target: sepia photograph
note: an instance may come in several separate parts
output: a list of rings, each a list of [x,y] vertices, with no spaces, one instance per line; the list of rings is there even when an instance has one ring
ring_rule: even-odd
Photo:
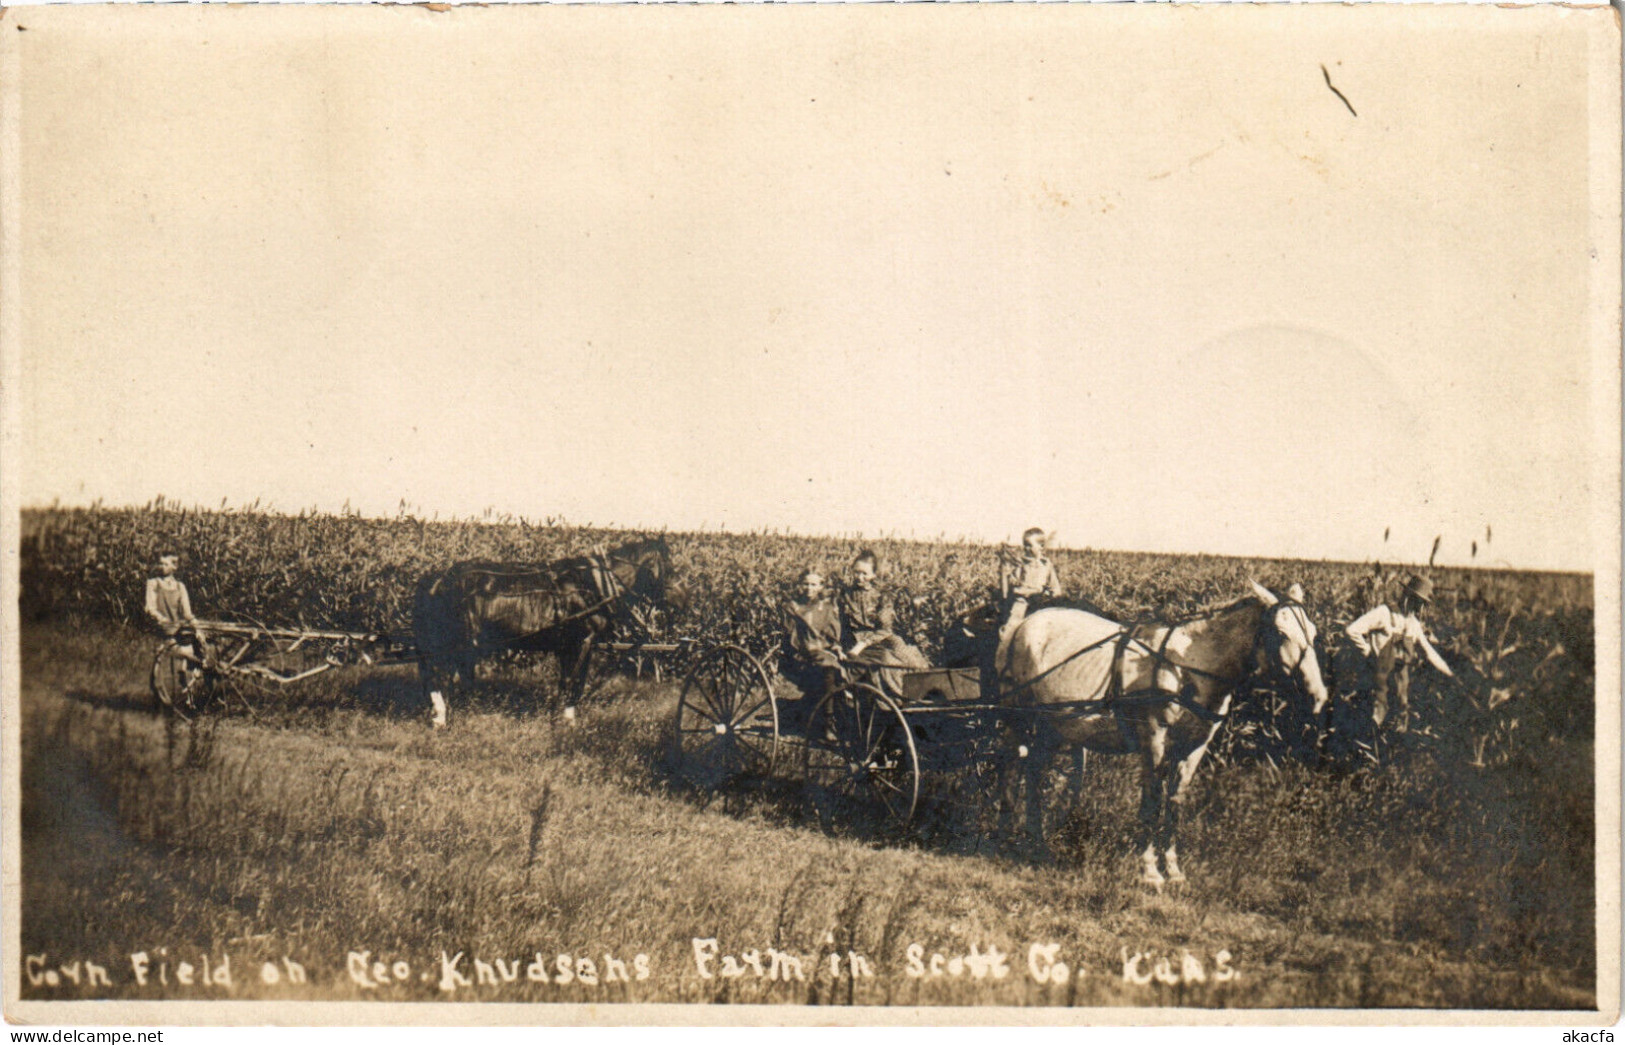
[[[40,5],[0,10],[0,354],[5,1018],[23,1024],[1464,1023],[1611,1026],[1620,1013],[1620,26],[1608,6],[974,4]]]

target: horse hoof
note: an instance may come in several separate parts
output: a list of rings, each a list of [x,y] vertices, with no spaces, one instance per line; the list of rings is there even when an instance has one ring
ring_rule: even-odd
[[[575,725],[577,721],[577,717],[576,708],[572,706],[563,709],[562,715],[565,722],[570,725]]]

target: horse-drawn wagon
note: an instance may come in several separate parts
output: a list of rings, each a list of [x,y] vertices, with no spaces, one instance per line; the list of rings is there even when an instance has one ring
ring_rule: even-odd
[[[801,701],[782,700],[763,664],[739,646],[717,646],[698,660],[678,695],[672,757],[681,778],[712,791],[749,775],[771,775],[789,750],[799,754],[805,789],[825,819],[869,811],[901,829],[916,815],[924,772],[1022,768],[1026,778],[1028,827],[1034,846],[1042,849],[1041,784],[1057,751],[1066,749],[1142,755],[1143,880],[1154,885],[1169,880],[1182,880],[1173,842],[1183,793],[1243,683],[1283,684],[1304,698],[1306,718],[1318,718],[1327,699],[1314,647],[1316,633],[1295,587],[1285,600],[1256,584],[1252,593],[1186,620],[1121,623],[1081,609],[1055,608],[1034,612],[1014,631],[996,679],[983,681],[984,668],[938,668],[893,674],[896,685],[882,686],[877,672],[897,670],[859,661],[843,661],[843,676],[803,714],[790,713]]]
[[[738,645],[721,645],[703,652],[686,677],[678,697],[672,757],[681,779],[704,790],[717,790],[747,776],[766,777],[785,763],[787,755],[799,759],[806,788],[826,810],[873,808],[899,828],[911,821],[919,801],[922,772],[959,769],[991,758],[992,724],[1000,709],[982,700],[978,668],[955,668],[902,672],[902,692],[894,697],[877,680],[872,663],[845,661],[846,679],[806,710],[807,698],[787,698],[775,689],[775,680],[762,662]]]
[[[977,666],[913,670],[859,658],[842,661],[843,676],[813,697],[788,701],[775,691],[775,675],[743,646],[615,635],[685,594],[670,572],[669,550],[659,538],[548,565],[464,563],[425,578],[418,588],[412,648],[372,633],[267,627],[257,622],[210,622],[162,647],[152,669],[153,691],[161,705],[187,717],[228,691],[253,710],[246,691],[282,688],[340,666],[414,662],[439,727],[457,684],[472,681],[478,658],[513,651],[559,654],[561,692],[568,717],[585,690],[586,665],[595,648],[635,660],[677,652],[692,664],[677,697],[672,760],[680,777],[710,792],[748,776],[770,777],[793,753],[805,788],[826,821],[875,815],[900,828],[914,819],[925,774],[998,769],[1010,797],[1018,764],[1026,775],[1028,829],[1035,847],[1042,848],[1041,781],[1061,749],[1141,755],[1145,880],[1181,879],[1173,842],[1182,796],[1244,681],[1279,680],[1312,702],[1306,722],[1317,719],[1327,698],[1314,648],[1315,632],[1295,586],[1284,600],[1263,588],[1183,621],[1120,623],[1083,609],[1053,608],[1031,613],[1013,632],[995,678],[989,669],[996,632],[983,628]]]

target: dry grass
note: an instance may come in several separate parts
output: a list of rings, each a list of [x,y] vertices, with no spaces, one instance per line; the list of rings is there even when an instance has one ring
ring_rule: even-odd
[[[152,641],[122,629],[32,625],[24,629],[24,952],[107,964],[119,995],[162,997],[166,989],[128,985],[128,953],[166,947],[170,956],[230,953],[238,997],[438,998],[439,952],[503,963],[589,959],[648,957],[650,977],[642,982],[470,985],[449,996],[469,999],[936,1004],[1594,1007],[1590,746],[1579,740],[1547,740],[1536,758],[1479,770],[1426,749],[1365,770],[1331,772],[1236,763],[1204,770],[1180,846],[1193,882],[1180,894],[1148,895],[1132,879],[1133,766],[1095,758],[1080,807],[1054,831],[1058,864],[1038,868],[1001,857],[984,837],[989,810],[976,793],[938,800],[908,838],[829,837],[803,818],[793,779],[708,798],[678,790],[661,769],[672,687],[622,681],[573,729],[524,709],[527,679],[498,680],[449,735],[432,735],[411,710],[409,678],[388,669],[324,680],[302,691],[299,702],[177,726],[145,711],[144,666]],[[803,959],[806,981],[700,978],[692,955],[695,937],[715,937],[724,953],[775,948]],[[1135,984],[1123,978],[1123,955],[1196,956],[1211,975],[1221,949],[1241,976],[1225,983]],[[950,956],[993,945],[1012,956],[1007,979],[909,977],[909,945]],[[347,951],[411,964],[407,981],[366,990],[345,974]],[[1029,943],[1053,943],[1080,977],[1041,986],[1025,970]],[[308,984],[263,986],[251,972],[287,955],[308,970]],[[830,975],[828,953],[866,954],[876,976]],[[26,997],[82,997],[71,987],[25,987]],[[215,996],[171,985],[171,997]]]

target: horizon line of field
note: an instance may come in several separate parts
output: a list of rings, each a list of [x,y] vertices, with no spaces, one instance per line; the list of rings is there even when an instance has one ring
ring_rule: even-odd
[[[47,505],[24,505],[19,508],[20,538],[28,537],[28,515],[55,513],[133,513],[257,517],[296,521],[326,518],[434,526],[485,526],[586,533],[636,533],[688,538],[771,538],[810,542],[885,543],[982,549],[1010,547],[1009,543],[963,535],[902,535],[899,531],[815,533],[800,533],[788,526],[731,530],[725,523],[712,530],[703,521],[697,529],[571,522],[561,515],[534,520],[522,515],[487,508],[484,513],[465,517],[450,513],[443,519],[437,510],[426,518],[404,502],[395,514],[373,514],[345,505],[335,512],[314,506],[293,512],[259,500],[232,507],[224,497],[219,506],[187,505],[160,495],[145,504],[106,505],[101,497],[83,505],[64,505],[58,497]],[[1447,571],[1489,574],[1522,574],[1595,579],[1595,571],[1514,565],[1498,559],[1495,564],[1422,562],[1402,558],[1358,560],[1321,557],[1240,554],[1219,552],[1105,548],[1087,545],[1079,547],[1057,542],[1050,544],[1050,551],[1146,558],[1201,559],[1266,563],[1304,563],[1365,568]]]

